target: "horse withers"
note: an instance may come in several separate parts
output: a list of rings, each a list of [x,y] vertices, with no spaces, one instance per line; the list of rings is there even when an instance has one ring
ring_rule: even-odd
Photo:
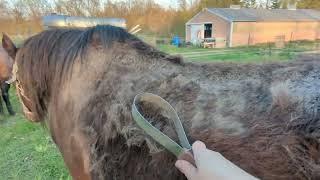
[[[110,179],[125,180],[181,180],[186,178],[173,166],[177,158],[157,144],[139,129],[132,118],[131,109],[134,97],[139,93],[148,92],[159,95],[169,102],[178,113],[190,141],[201,140],[211,149],[217,151],[249,173],[262,179],[276,180],[320,179],[320,62],[312,60],[263,64],[234,64],[224,63],[202,64],[184,63],[182,59],[159,51],[120,28],[109,26],[99,26],[86,29],[57,29],[42,32],[30,38],[19,48],[15,61],[17,68],[16,79],[17,91],[22,103],[24,113],[31,121],[46,123],[54,141],[57,145],[74,180]],[[158,108],[145,102],[143,111],[152,124],[177,141],[177,136],[166,115],[161,113]],[[16,48],[7,46],[6,50],[11,53]]]
[[[4,33],[2,40],[2,47],[0,47],[0,80],[1,94],[2,98],[0,97],[0,114],[5,112],[4,111],[2,104],[2,100],[3,99],[7,108],[8,112],[10,115],[14,115],[15,113],[10,102],[9,95],[10,83],[12,83],[13,67],[15,54],[17,49],[13,44],[11,40]],[[6,49],[10,48],[11,50],[7,52],[3,49],[5,48]]]

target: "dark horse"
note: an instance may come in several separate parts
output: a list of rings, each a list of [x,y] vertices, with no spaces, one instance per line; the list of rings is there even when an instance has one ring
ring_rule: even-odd
[[[17,69],[17,88],[26,116],[32,121],[45,122],[49,129],[53,139],[59,148],[74,179],[137,179],[141,180],[160,179],[186,179],[174,166],[175,157],[153,141],[136,126],[131,115],[131,105],[135,95],[142,92],[149,92],[159,95],[171,103],[180,116],[191,141],[199,139],[205,142],[209,148],[217,151],[248,172],[263,179],[320,179],[320,123],[319,119],[320,101],[320,64],[313,60],[302,62],[259,64],[201,64],[184,63],[181,58],[170,56],[153,48],[122,29],[110,26],[99,26],[82,30],[51,30],[43,32],[28,39],[19,50],[16,57]],[[155,121],[155,125],[176,140],[174,132],[170,124],[163,120]],[[151,105],[147,111],[149,118],[160,115]]]
[[[0,96],[0,114],[3,113],[2,98],[5,102],[8,111],[10,115],[14,115],[15,113],[12,108],[10,101],[9,96],[10,83],[7,82],[12,78],[12,71],[14,60],[15,59],[10,57],[14,57],[17,50],[10,39],[5,35],[3,35],[2,44],[3,47],[7,49],[10,47],[8,46],[14,47],[8,52],[6,52],[1,46],[0,49],[0,84],[2,100]]]

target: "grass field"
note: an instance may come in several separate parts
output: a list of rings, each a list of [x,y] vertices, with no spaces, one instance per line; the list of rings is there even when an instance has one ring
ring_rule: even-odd
[[[60,180],[71,179],[68,174],[67,170],[64,165],[62,158],[56,147],[51,140],[46,129],[39,124],[35,124],[27,121],[23,116],[14,88],[11,88],[10,92],[12,101],[14,108],[17,112],[16,116],[11,117],[6,115],[0,115],[0,180]]]
[[[275,61],[287,61],[295,59],[298,54],[310,51],[320,50],[319,42],[293,42],[288,44],[283,48],[276,48],[272,45],[265,44],[261,45],[246,47],[240,47],[224,49],[206,49],[192,46],[179,48],[171,45],[158,45],[157,48],[161,50],[170,54],[177,55],[181,55],[186,61],[197,62],[226,62],[249,63],[259,63]]]
[[[60,180],[71,179],[65,167],[61,156],[56,147],[51,140],[46,129],[39,124],[30,123],[23,117],[20,106],[13,87],[10,91],[12,101],[14,108],[17,112],[16,116],[11,117],[6,115],[4,116],[0,115],[0,180]],[[163,45],[157,47],[161,50],[173,54],[178,54],[184,57],[187,61],[200,62],[238,62],[242,63],[247,62],[254,62],[285,61],[291,60],[295,58],[297,52],[301,52],[312,49],[313,44],[303,43],[305,44],[299,44],[299,46],[289,47],[279,50],[275,50],[270,53],[268,47],[262,46],[248,48],[244,47],[227,49],[204,49],[195,47],[183,48],[179,48],[169,45]]]

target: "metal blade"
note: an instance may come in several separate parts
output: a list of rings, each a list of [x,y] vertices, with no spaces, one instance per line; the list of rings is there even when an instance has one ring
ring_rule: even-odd
[[[176,112],[170,104],[159,96],[149,93],[143,93],[145,94],[140,94],[135,97],[134,100],[132,108],[132,112],[133,118],[136,122],[140,128],[141,128],[156,141],[172,153],[177,157],[179,156],[187,150],[192,148],[187,138],[181,122]],[[175,129],[178,135],[178,137],[182,146],[181,146],[174,141],[169,137],[160,131],[147,121],[139,111],[136,105],[138,101],[145,101],[156,104],[158,106],[165,110],[165,111],[170,117],[170,118],[174,123]]]

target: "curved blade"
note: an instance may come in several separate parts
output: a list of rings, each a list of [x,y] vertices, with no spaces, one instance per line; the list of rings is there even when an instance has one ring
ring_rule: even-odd
[[[178,157],[188,149],[191,149],[191,146],[187,138],[181,122],[176,112],[170,104],[159,96],[149,93],[138,94],[134,99],[134,101],[132,107],[132,112],[133,118],[140,128],[141,128],[156,141],[172,153],[177,157]],[[148,122],[138,110],[137,106],[136,105],[138,101],[146,101],[155,104],[163,109],[168,113],[171,118],[170,118],[174,123],[175,129],[178,135],[179,140],[182,146],[181,146],[174,141],[166,135],[153,126],[152,124]]]

